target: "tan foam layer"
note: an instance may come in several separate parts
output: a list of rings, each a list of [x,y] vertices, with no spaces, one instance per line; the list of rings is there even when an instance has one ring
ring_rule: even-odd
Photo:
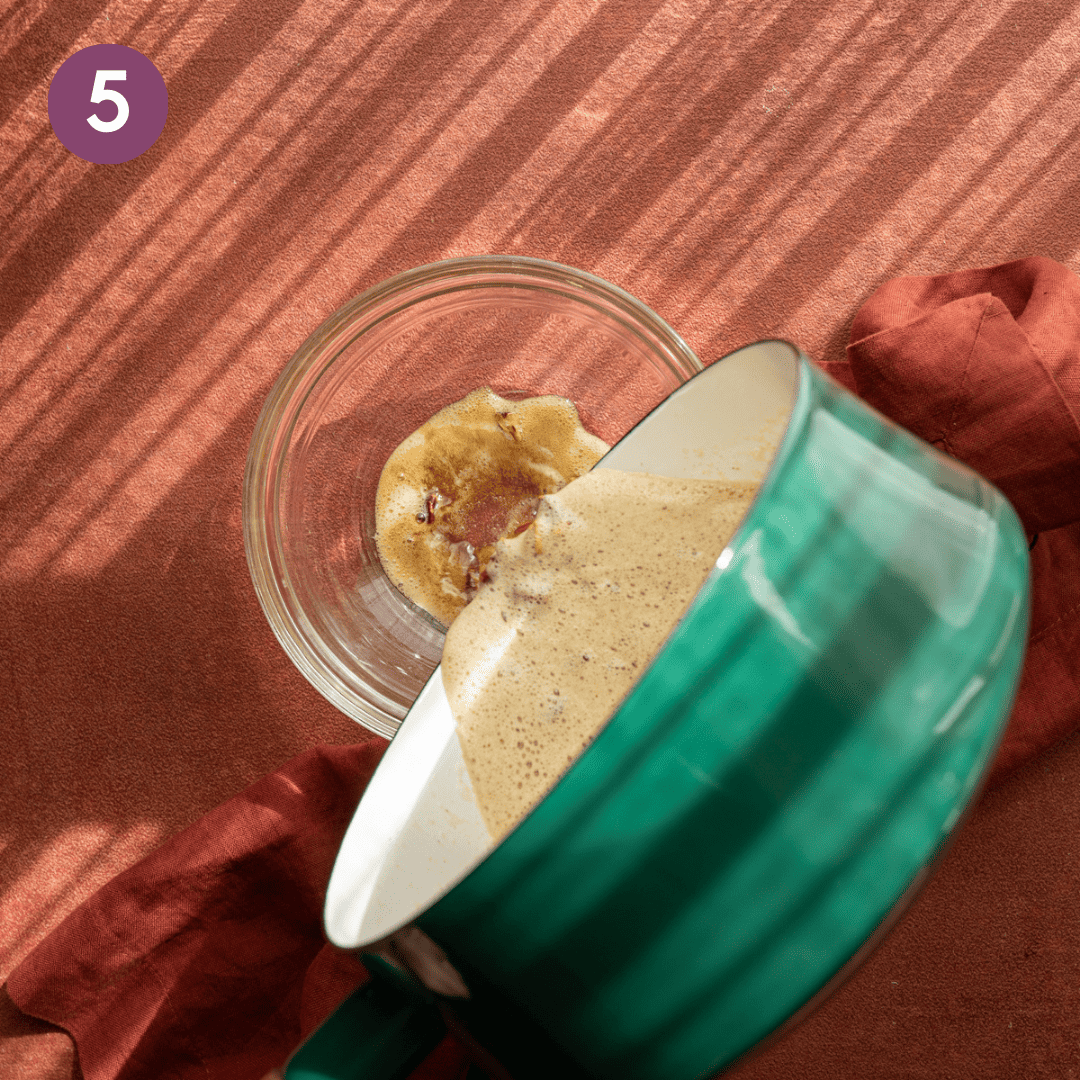
[[[441,671],[481,812],[493,837],[500,840],[546,792],[603,727],[688,607],[751,503],[757,485],[664,478],[605,469],[593,471],[541,500],[534,524],[517,537],[498,543],[487,580],[448,631]]]

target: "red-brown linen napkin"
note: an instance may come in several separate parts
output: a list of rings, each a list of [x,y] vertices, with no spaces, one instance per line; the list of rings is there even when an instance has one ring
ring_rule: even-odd
[[[359,964],[324,945],[320,908],[336,848],[385,744],[375,738],[354,747],[319,747],[299,757],[222,806],[97,892],[32,953],[9,979],[8,993],[22,1011],[66,1028],[75,1039],[85,1079],[260,1080],[365,976]],[[1080,344],[1080,279],[1052,259],[1030,258],[988,269],[891,281],[876,292],[855,317],[847,359],[823,366],[883,412],[983,473],[1010,496],[1034,542],[1032,632],[1019,696],[991,781],[1080,726]],[[465,1057],[446,1041],[414,1075],[449,1080],[460,1076]]]

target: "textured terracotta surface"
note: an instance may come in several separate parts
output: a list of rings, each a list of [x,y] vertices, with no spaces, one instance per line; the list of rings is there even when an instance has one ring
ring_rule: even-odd
[[[856,310],[895,275],[928,275],[1042,254],[1080,272],[1080,3],[929,0],[806,2],[592,0],[373,2],[65,0],[63,4],[6,2],[0,15],[0,541],[0,755],[0,979],[99,886],[249,784],[314,744],[352,744],[361,733],[310,688],[277,646],[247,580],[238,498],[247,444],[260,404],[287,358],[327,315],[364,288],[406,267],[456,255],[513,252],[560,260],[606,277],[640,297],[676,326],[706,362],[760,336],[787,336],[823,362],[842,362]],[[879,952],[818,1014],[733,1074],[743,1078],[1062,1078],[1080,1074],[1080,953],[1075,913],[1080,887],[1080,743],[1074,736],[1025,765],[986,796],[936,878]],[[51,135],[46,103],[49,78],[74,50],[104,41],[134,46],[156,62],[170,89],[170,116],[159,142],[129,164],[97,167],[73,157]],[[0,996],[0,1075],[35,1080],[73,1075],[68,1036],[22,1016]],[[451,1076],[460,1063],[446,1050],[434,1075]],[[309,1016],[326,1003],[309,989]]]

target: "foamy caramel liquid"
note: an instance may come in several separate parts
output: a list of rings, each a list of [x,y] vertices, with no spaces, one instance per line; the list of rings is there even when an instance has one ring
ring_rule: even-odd
[[[530,525],[541,496],[552,493],[589,470],[610,447],[582,427],[575,406],[566,399],[551,395],[510,402],[484,387],[443,409],[395,448],[382,471],[376,497],[376,544],[383,569],[401,592],[448,627],[480,582],[497,541]]]
[[[540,800],[604,726],[691,603],[750,504],[757,485],[666,478],[598,469],[540,500],[533,526],[496,546],[486,581],[449,628],[442,658],[442,676],[481,813],[493,839],[500,840]]]

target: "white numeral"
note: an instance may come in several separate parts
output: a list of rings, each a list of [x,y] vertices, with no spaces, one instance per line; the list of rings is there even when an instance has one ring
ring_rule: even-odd
[[[129,118],[129,107],[127,99],[120,92],[104,87],[107,81],[126,81],[127,75],[126,70],[97,70],[90,99],[92,103],[97,104],[106,101],[114,102],[118,110],[115,119],[103,122],[96,113],[90,115],[86,120],[95,130],[105,133],[114,132],[123,127]]]

